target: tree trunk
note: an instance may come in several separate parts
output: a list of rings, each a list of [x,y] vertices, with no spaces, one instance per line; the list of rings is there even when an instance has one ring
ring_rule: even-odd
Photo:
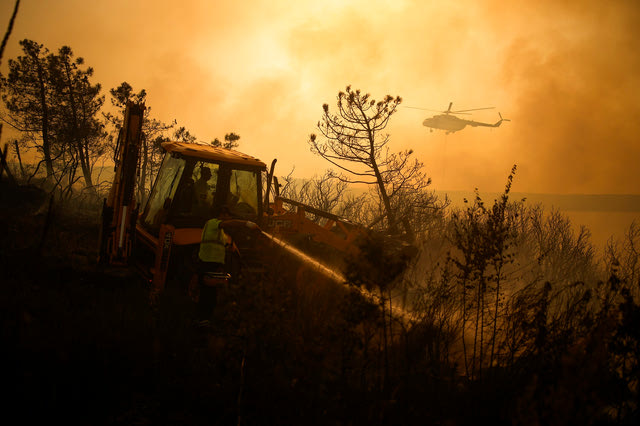
[[[51,154],[51,144],[49,138],[49,114],[46,96],[46,90],[44,72],[39,58],[32,54],[32,58],[37,65],[37,69],[39,89],[40,101],[42,112],[41,132],[43,140],[42,147],[46,170],[47,176],[47,180],[50,180],[54,173],[53,166],[53,162]]]
[[[79,117],[73,82],[72,79],[71,70],[69,66],[68,58],[65,57],[65,61],[64,63],[65,69],[66,83],[68,90],[72,119],[72,138],[73,142],[76,146],[76,151],[85,183],[85,188],[93,188],[88,152],[84,152],[88,143],[85,139],[79,137]]]
[[[88,189],[93,190],[93,186],[92,179],[90,161],[88,153],[89,152],[85,152],[87,142],[83,143],[78,142],[78,148],[79,160],[82,171],[85,184],[85,188]]]
[[[388,227],[389,231],[396,234],[398,233],[398,229],[394,212],[392,210],[389,197],[386,190],[383,179],[374,156],[373,155],[373,147],[372,149],[372,154],[370,158],[372,168],[374,172],[379,190],[384,204],[388,221],[389,222]]]
[[[16,155],[19,165],[21,173],[21,178],[24,180],[26,178],[26,174],[21,158],[18,142],[17,140],[14,140],[14,144]]]
[[[16,0],[11,18],[10,19],[8,27],[5,33],[0,46],[0,62],[1,62],[4,50],[7,44],[9,37],[12,32],[15,20],[19,7],[20,0]]]

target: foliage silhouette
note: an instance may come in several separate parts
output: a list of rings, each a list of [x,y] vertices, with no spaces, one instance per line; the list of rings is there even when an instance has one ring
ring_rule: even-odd
[[[330,113],[328,104],[323,104],[323,115],[317,126],[323,139],[318,138],[315,134],[310,134],[309,143],[312,151],[347,175],[333,173],[339,179],[345,182],[366,184],[372,187],[375,195],[377,216],[370,219],[369,227],[373,227],[386,218],[386,230],[399,235],[401,224],[409,239],[415,240],[415,226],[410,221],[424,211],[430,211],[434,208],[435,198],[427,189],[431,182],[423,171],[423,163],[411,158],[413,151],[409,150],[393,153],[389,151],[390,135],[383,133],[402,99],[388,95],[383,100],[376,102],[371,96],[347,86],[344,92],[339,92],[337,98],[337,113]]]

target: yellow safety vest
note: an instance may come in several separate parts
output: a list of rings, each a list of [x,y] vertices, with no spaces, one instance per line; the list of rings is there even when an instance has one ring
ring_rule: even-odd
[[[214,218],[206,222],[203,230],[199,252],[199,257],[201,261],[206,262],[225,263],[225,248],[226,236],[223,230],[218,225],[222,222],[219,220]]]

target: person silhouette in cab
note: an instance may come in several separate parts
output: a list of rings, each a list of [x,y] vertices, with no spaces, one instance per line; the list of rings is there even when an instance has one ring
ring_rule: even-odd
[[[211,209],[212,199],[212,189],[208,181],[212,178],[212,173],[209,167],[202,167],[201,170],[200,176],[197,181],[195,181],[193,185],[194,203],[196,214],[206,214]]]

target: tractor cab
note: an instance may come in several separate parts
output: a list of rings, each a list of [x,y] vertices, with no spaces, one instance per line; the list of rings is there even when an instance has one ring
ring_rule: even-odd
[[[175,142],[167,142],[162,145],[166,152],[145,208],[141,215],[139,222],[150,234],[157,235],[162,224],[169,224],[177,228],[201,228],[208,219],[223,216],[238,219],[259,222],[262,217],[262,174],[266,169],[266,165],[259,160],[235,151],[204,145]]]
[[[194,257],[197,253],[204,225],[210,219],[250,221],[258,224],[262,223],[262,173],[266,171],[266,165],[257,159],[236,151],[206,145],[178,142],[164,142],[161,147],[166,151],[147,202],[135,225],[135,247],[131,252],[133,263],[143,276],[151,282],[158,293],[163,290],[169,271],[183,279],[186,271],[194,271]],[[230,250],[234,252],[255,245],[250,236],[234,232]],[[230,268],[235,271],[238,267],[231,259],[235,258],[230,254]]]

